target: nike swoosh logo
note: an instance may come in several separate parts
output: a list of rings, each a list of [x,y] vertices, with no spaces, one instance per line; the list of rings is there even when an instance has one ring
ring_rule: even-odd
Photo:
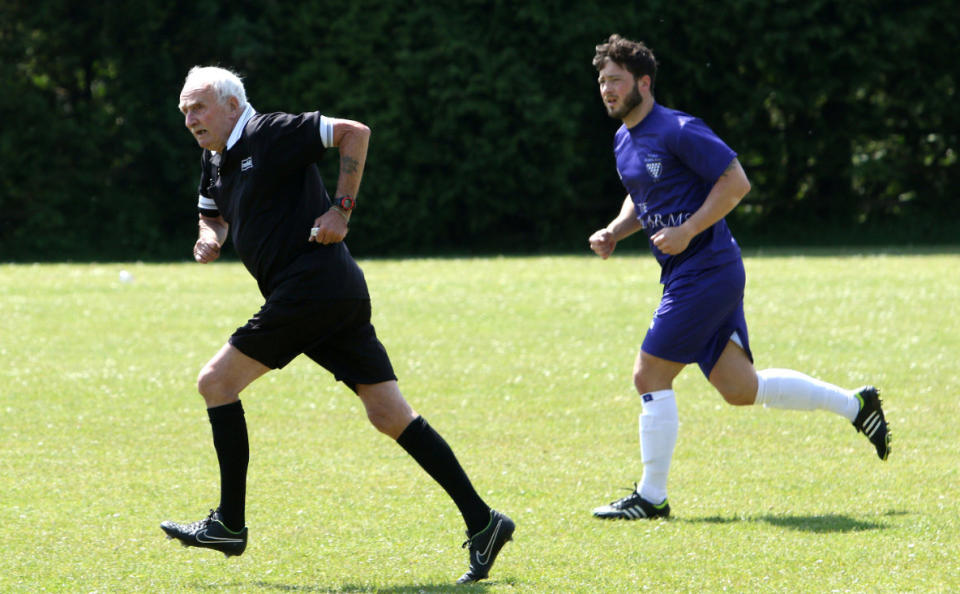
[[[204,543],[243,543],[242,539],[215,536],[208,534],[206,529],[196,534],[196,538],[197,542]]]
[[[477,551],[476,555],[478,563],[485,566],[488,563],[490,554],[493,546],[497,538],[500,528],[502,524],[502,520],[498,520],[498,522],[489,541],[486,548],[483,552]]]

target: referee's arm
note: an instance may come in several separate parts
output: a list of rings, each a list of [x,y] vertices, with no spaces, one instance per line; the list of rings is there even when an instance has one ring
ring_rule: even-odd
[[[198,224],[199,230],[193,253],[195,260],[200,263],[211,263],[220,256],[220,249],[226,239],[229,225],[222,216],[210,217],[200,214]]]
[[[356,199],[358,192],[365,164],[371,131],[369,127],[359,122],[345,119],[332,119],[332,146],[337,147],[340,154],[339,174],[335,197],[350,196]]]

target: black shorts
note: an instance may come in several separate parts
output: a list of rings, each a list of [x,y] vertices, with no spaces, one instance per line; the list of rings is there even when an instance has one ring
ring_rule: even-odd
[[[301,353],[306,355],[325,368],[354,391],[357,384],[374,384],[397,379],[385,349],[378,339],[371,321],[371,304],[369,300],[298,301],[268,302],[243,326],[237,329],[228,342],[246,355],[273,369],[282,368]]]

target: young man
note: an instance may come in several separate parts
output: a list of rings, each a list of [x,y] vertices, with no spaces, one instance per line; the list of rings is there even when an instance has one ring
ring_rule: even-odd
[[[629,496],[592,510],[596,518],[629,519],[668,517],[671,511],[667,499],[668,472],[678,430],[678,414],[672,382],[686,364],[697,363],[709,381],[729,404],[804,410],[822,409],[843,416],[868,437],[882,461],[890,453],[890,436],[877,390],[871,386],[849,391],[788,369],[755,370],[744,316],[743,301],[745,274],[740,251],[724,219],[751,188],[735,153],[698,118],[656,104],[653,93],[657,65],[652,51],[643,44],[614,35],[597,47],[593,63],[599,73],[599,90],[609,116],[624,122],[615,135],[614,150],[618,172],[628,193],[616,218],[589,237],[590,248],[605,260],[613,253],[617,242],[642,229],[661,268],[662,297],[634,365],[634,384],[641,397],[640,435],[643,470],[641,482]]]
[[[187,546],[211,548],[228,555],[241,555],[246,548],[245,493],[249,449],[245,419],[238,393],[271,369],[280,369],[303,352],[358,394],[374,427],[397,441],[446,491],[458,506],[466,525],[471,564],[458,583],[485,579],[502,546],[511,538],[515,524],[505,515],[489,508],[475,490],[448,444],[402,397],[389,359],[370,322],[371,304],[363,274],[344,243],[364,168],[370,129],[355,121],[325,117],[317,112],[299,114],[257,113],[248,102],[241,79],[226,69],[197,66],[189,71],[178,102],[187,127],[203,150],[199,199],[199,236],[193,251],[197,263],[216,261],[229,232],[236,252],[257,281],[266,303],[237,331],[199,373],[198,389],[207,407],[221,474],[221,505],[206,518],[190,524],[162,522],[161,529]],[[339,175],[333,200],[328,196],[316,164],[329,147],[339,149]]]

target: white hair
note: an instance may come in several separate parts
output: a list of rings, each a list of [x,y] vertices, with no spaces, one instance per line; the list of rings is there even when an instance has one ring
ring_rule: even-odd
[[[235,97],[238,101],[240,109],[245,109],[247,102],[245,89],[241,78],[235,73],[224,68],[208,66],[194,66],[188,72],[183,89],[194,88],[211,87],[215,91],[218,101],[222,103],[226,102],[229,97]]]

